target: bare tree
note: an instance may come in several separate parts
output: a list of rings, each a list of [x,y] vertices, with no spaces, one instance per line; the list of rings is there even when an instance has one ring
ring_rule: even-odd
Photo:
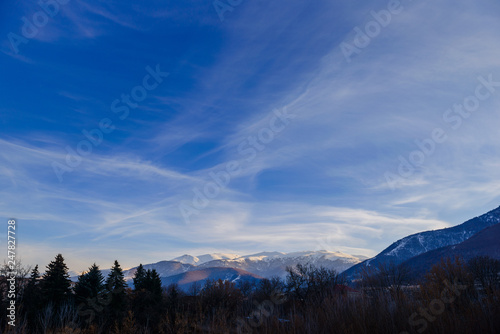
[[[492,291],[496,287],[500,286],[500,261],[487,256],[478,256],[468,261],[468,267],[473,276],[475,281],[479,283],[484,290],[488,293]]]
[[[3,264],[0,268],[0,289],[5,295],[8,290],[8,285],[7,278],[11,276],[11,273],[14,273],[15,279],[15,284],[16,298],[20,299],[23,295],[24,289],[27,284],[27,278],[31,270],[31,266],[23,266],[21,260],[16,261],[12,268],[5,260]]]
[[[340,285],[344,283],[343,278],[335,270],[322,267],[318,268],[309,264],[304,265],[298,264],[294,267],[287,267],[287,272],[286,285],[288,293],[300,300],[304,300],[307,298],[311,298],[318,297],[327,293],[332,293]]]

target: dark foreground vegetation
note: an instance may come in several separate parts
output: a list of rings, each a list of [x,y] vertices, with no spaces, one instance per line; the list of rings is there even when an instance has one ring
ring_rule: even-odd
[[[276,278],[263,280],[257,283],[245,282],[209,281],[203,286],[194,285],[187,294],[174,286],[162,288],[160,278],[155,270],[144,270],[141,265],[135,274],[133,290],[126,286],[119,263],[115,261],[109,276],[103,277],[97,265],[92,265],[87,272],[81,275],[75,286],[70,282],[63,256],[59,255],[47,267],[45,274],[41,278],[36,267],[30,271],[19,267],[16,283],[16,315],[15,326],[8,325],[8,283],[4,271],[0,279],[2,295],[0,329],[1,333],[131,333],[352,333],[500,333],[500,261],[485,257],[475,258],[466,263],[459,258],[442,260],[440,264],[433,267],[421,281],[413,283],[407,269],[401,266],[389,265],[365,271],[352,288],[346,285],[342,277],[332,270],[299,265],[289,269],[286,281]]]

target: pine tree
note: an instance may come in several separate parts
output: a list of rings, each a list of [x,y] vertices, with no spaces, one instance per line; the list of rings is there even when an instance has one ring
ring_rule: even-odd
[[[109,303],[108,308],[110,317],[114,320],[122,318],[126,309],[127,298],[125,289],[127,285],[124,278],[123,271],[119,264],[117,260],[115,260],[114,264],[107,278],[106,283],[106,288],[108,292],[109,296]]]
[[[104,278],[98,266],[94,263],[89,269],[87,273],[82,273],[79,277],[74,289],[77,301],[87,303],[91,300],[97,300],[101,295],[105,289],[104,284]]]
[[[36,318],[38,312],[42,305],[42,297],[40,289],[39,281],[40,275],[38,269],[38,265],[36,265],[34,269],[32,269],[31,273],[30,278],[26,287],[23,294],[23,305],[26,311],[26,318],[28,323],[28,327],[35,333],[38,329],[36,328],[37,324]]]
[[[155,269],[153,269],[147,271],[147,278],[146,283],[147,281],[146,289],[151,292],[155,299],[161,299],[162,295],[162,284],[161,279],[159,275]]]
[[[39,271],[38,269],[38,265],[36,265],[35,268],[33,268],[30,275],[30,279],[27,286],[27,289],[32,289],[37,286],[38,286],[38,281],[40,277]]]
[[[142,264],[140,264],[137,269],[133,279],[134,288],[137,292],[138,291],[145,288],[144,283],[144,282],[146,278],[146,272],[144,269]]]
[[[69,278],[68,269],[61,254],[58,254],[54,261],[53,261],[47,265],[47,270],[42,279],[41,286],[42,293],[46,303],[52,303],[56,308],[68,300],[71,293],[71,282]]]
[[[87,272],[82,273],[79,277],[74,289],[76,301],[78,305],[77,310],[81,320],[86,322],[89,326],[96,317],[99,321],[103,318],[99,316],[104,309],[103,304],[105,304],[104,300],[106,296],[106,290],[104,286],[104,278],[98,266],[94,263]]]
[[[162,304],[162,284],[159,276],[155,269],[144,271],[143,267],[140,265],[136,273],[135,282],[136,288],[132,297],[133,299],[132,308],[139,324],[144,325],[158,322],[163,311]]]

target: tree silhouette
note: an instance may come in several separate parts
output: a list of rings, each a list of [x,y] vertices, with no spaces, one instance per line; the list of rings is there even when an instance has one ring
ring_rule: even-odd
[[[137,320],[140,324],[144,325],[150,323],[158,323],[158,322],[163,311],[162,299],[162,285],[160,277],[155,269],[144,271],[143,267],[140,264],[134,278],[135,292],[134,290],[132,307]]]
[[[468,267],[473,276],[474,280],[477,281],[485,292],[489,293],[494,290],[494,288],[500,286],[500,261],[487,256],[478,256],[471,259],[468,263]]]
[[[146,273],[145,283],[145,287],[153,296],[156,300],[157,300],[161,299],[162,295],[162,284],[161,279],[155,268],[151,270],[148,269]]]
[[[96,299],[104,290],[104,278],[98,266],[94,263],[89,269],[88,272],[82,273],[79,277],[74,289],[77,301],[80,302],[88,301],[90,299]]]
[[[38,264],[31,270],[30,278],[27,284],[23,294],[23,304],[26,311],[26,315],[28,326],[32,328],[36,328],[37,324],[36,318],[38,312],[42,305],[42,298],[39,281],[40,275],[38,269]]]
[[[140,264],[137,269],[133,279],[134,289],[137,291],[145,288],[144,283],[144,281],[146,277],[146,272],[144,269],[142,264]]]
[[[42,294],[45,300],[45,303],[52,303],[54,307],[58,307],[68,300],[71,293],[71,282],[69,278],[68,269],[61,254],[59,254],[54,258],[56,259],[47,265],[47,270],[43,277],[41,285]]]
[[[116,259],[112,268],[106,280],[106,290],[107,288],[109,298],[108,313],[111,320],[121,320],[123,317],[126,309],[127,303],[126,287],[127,285],[124,278],[123,271]]]

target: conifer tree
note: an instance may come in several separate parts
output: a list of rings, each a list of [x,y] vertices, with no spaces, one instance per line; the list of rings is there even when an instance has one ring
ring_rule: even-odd
[[[83,302],[91,300],[96,300],[102,293],[105,289],[104,284],[104,278],[98,266],[95,263],[89,268],[88,272],[82,273],[79,277],[74,289],[75,294],[78,301]]]
[[[121,319],[123,316],[126,309],[127,296],[126,295],[126,289],[125,291],[127,285],[124,278],[123,271],[119,264],[117,260],[115,260],[114,264],[107,278],[106,283],[106,288],[108,292],[109,296],[109,303],[108,308],[111,319]]]
[[[133,279],[134,288],[137,292],[138,291],[145,288],[144,283],[144,282],[146,278],[146,272],[144,269],[142,264],[140,264],[137,269]]]
[[[162,295],[162,284],[161,279],[159,275],[155,269],[153,269],[147,271],[147,284],[146,289],[151,292],[155,299],[161,299]]]
[[[43,276],[41,283],[42,294],[46,303],[52,303],[56,308],[68,300],[71,293],[71,282],[69,278],[68,269],[61,254],[57,254],[55,260],[48,264],[46,273]]]
[[[74,289],[75,297],[77,304],[77,310],[81,321],[86,321],[89,325],[96,317],[100,319],[99,315],[103,310],[102,300],[105,296],[104,278],[98,266],[94,263],[87,272],[82,273],[79,277]]]
[[[27,287],[25,291],[29,290],[33,290],[36,287],[38,287],[38,283],[40,276],[38,268],[38,265],[36,265],[35,268],[33,268],[31,272],[29,281]]]
[[[132,308],[137,319],[141,325],[145,325],[149,323],[155,323],[159,320],[160,316],[164,310],[162,308],[162,291],[161,280],[156,270],[155,269],[144,271],[143,267],[139,266],[134,279],[135,286],[136,288],[133,295],[133,301]]]
[[[29,328],[36,332],[37,320],[36,322],[37,313],[42,305],[42,297],[40,289],[39,281],[40,275],[38,269],[38,264],[31,270],[30,278],[26,287],[23,294],[23,305],[26,311],[26,316]]]

